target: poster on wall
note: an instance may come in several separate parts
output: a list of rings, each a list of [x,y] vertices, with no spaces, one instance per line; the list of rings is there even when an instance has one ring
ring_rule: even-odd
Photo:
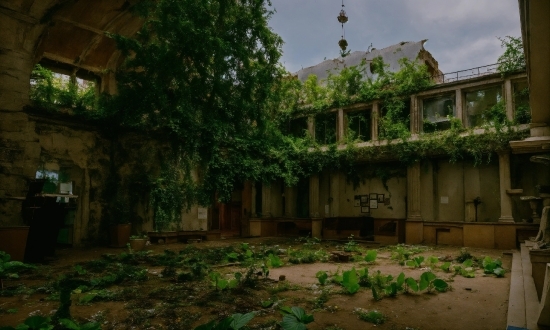
[[[354,198],[354,207],[359,207],[361,203],[361,196],[359,195],[355,195]]]
[[[368,195],[361,195],[360,197],[361,202],[361,206],[368,206],[369,199]]]
[[[377,197],[378,203],[384,203],[385,199],[385,195],[383,194],[378,194]]]
[[[361,213],[369,213],[370,211],[369,206],[362,206],[361,209]]]

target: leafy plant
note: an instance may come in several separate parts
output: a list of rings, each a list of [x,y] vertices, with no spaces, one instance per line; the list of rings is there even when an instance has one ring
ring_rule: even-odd
[[[3,279],[15,279],[19,278],[19,274],[31,270],[35,270],[36,266],[17,261],[10,261],[11,257],[10,255],[3,251],[0,251],[0,280],[2,290],[3,288]]]
[[[460,265],[454,265],[454,267],[455,275],[459,274],[464,277],[469,278],[474,278],[475,276],[475,269],[473,266],[473,259],[467,259]]]
[[[420,268],[425,259],[423,256],[418,256],[406,262],[406,265],[413,268]]]
[[[348,241],[344,246],[344,251],[347,252],[356,252],[358,248],[358,244],[354,239],[354,235],[352,234],[348,237]]]
[[[325,285],[326,281],[328,277],[328,275],[326,271],[319,271],[316,273],[316,277],[321,285]]]
[[[493,274],[497,276],[498,277],[503,277],[505,272],[503,268],[502,267],[502,260],[498,259],[493,260],[491,257],[487,256],[483,259],[482,264],[484,269],[484,273],[487,274]]]
[[[371,263],[375,262],[377,255],[377,251],[375,250],[368,250],[364,259],[367,262]]]
[[[31,316],[25,319],[24,323],[20,324],[15,328],[7,326],[5,327],[0,327],[0,330],[50,330],[54,329],[79,330],[100,330],[101,328],[99,324],[94,322],[90,322],[82,324],[79,324],[70,319],[59,319],[59,325],[60,326],[56,327],[57,324],[50,317],[46,317],[38,315],[34,315],[36,316]]]
[[[521,37],[507,36],[503,38],[498,38],[501,42],[501,47],[504,48],[504,53],[498,58],[497,62],[498,64],[497,71],[501,73],[503,76],[512,72],[525,69],[526,65],[525,55],[524,54],[523,45]]]
[[[279,256],[273,254],[269,254],[267,264],[269,267],[278,268],[283,266],[284,264],[279,257]]]
[[[313,315],[307,314],[303,308],[294,306],[292,307],[284,306],[280,308],[283,315],[283,319],[280,325],[283,330],[303,330],[307,329],[306,325],[314,321]]]
[[[370,311],[360,308],[355,308],[353,312],[355,314],[357,314],[359,319],[365,321],[372,323],[376,325],[380,325],[384,323],[386,321],[387,317],[382,313],[376,310],[370,310]]]
[[[419,283],[419,291],[422,291],[426,289],[429,292],[433,291],[434,289],[440,292],[443,292],[447,290],[448,286],[448,284],[444,281],[442,279],[438,279],[434,273],[430,272],[425,272],[421,275]]]
[[[243,328],[255,315],[254,311],[249,313],[245,314],[236,313],[219,321],[214,320],[208,323],[199,326],[194,329],[197,330],[237,330]]]
[[[354,294],[358,291],[360,287],[357,275],[355,268],[350,269],[352,270],[345,271],[343,272],[342,281],[341,285],[346,289],[347,293]]]

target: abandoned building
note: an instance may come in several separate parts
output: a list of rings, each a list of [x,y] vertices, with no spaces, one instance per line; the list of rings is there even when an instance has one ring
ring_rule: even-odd
[[[507,119],[513,121],[520,106],[529,105],[531,121],[513,126],[514,130],[527,132],[527,139],[510,142],[507,150],[480,164],[468,159],[451,162],[443,155],[434,154],[431,159],[408,166],[400,164],[398,157],[385,159],[382,163],[396,169],[397,174],[385,180],[370,178],[355,187],[337,170],[322,172],[301,181],[294,187],[287,187],[281,181],[268,184],[248,182],[235,192],[230,203],[215,205],[209,208],[195,207],[183,215],[179,228],[184,232],[215,238],[228,235],[250,236],[304,235],[327,238],[345,238],[351,235],[384,243],[420,243],[508,249],[537,231],[543,204],[536,187],[550,185],[550,172],[545,164],[530,161],[532,156],[547,153],[550,145],[550,48],[549,1],[519,0],[527,69],[504,77],[490,67],[445,74],[439,70],[437,62],[424,48],[424,42],[404,42],[385,49],[351,53],[346,59],[329,60],[298,72],[297,77],[302,80],[313,73],[325,79],[327,70],[359,64],[363,59],[367,62],[366,76],[370,76],[368,62],[380,55],[397,71],[397,59],[404,57],[425,63],[436,84],[430,89],[410,96],[407,101],[412,139],[420,138],[426,121],[441,130],[450,128],[449,115],[457,118],[468,130],[464,134],[485,134],[481,111],[504,100]],[[113,40],[105,36],[105,31],[130,36],[138,30],[142,22],[128,11],[134,1],[116,0],[93,1],[94,10],[89,10],[90,1],[20,0],[0,2],[0,226],[23,225],[22,205],[29,191],[29,180],[36,178],[37,171],[63,172],[71,184],[66,191],[76,195],[70,221],[63,223],[64,242],[75,246],[99,240],[102,206],[98,200],[108,175],[111,158],[111,141],[94,127],[66,117],[28,111],[31,72],[37,63],[54,71],[97,83],[98,92],[116,93],[115,73],[122,60]],[[307,131],[321,144],[343,142],[349,128],[359,132],[362,140],[356,148],[375,148],[400,141],[379,140],[378,118],[384,115],[380,101],[332,109],[322,116],[294,118],[293,123],[300,131]],[[126,134],[117,143],[116,150],[132,150],[133,146],[145,143],[138,134]],[[153,230],[152,220],[143,210],[141,231]],[[354,116],[365,118],[364,124],[350,128],[347,122]],[[529,87],[528,99],[517,93]]]

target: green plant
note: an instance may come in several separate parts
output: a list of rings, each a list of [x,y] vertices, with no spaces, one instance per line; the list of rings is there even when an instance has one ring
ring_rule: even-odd
[[[360,308],[355,308],[353,312],[355,314],[357,314],[359,319],[365,321],[372,323],[376,325],[380,325],[384,323],[387,319],[387,317],[382,313],[376,310],[370,310],[370,311]]]
[[[502,260],[498,259],[493,260],[491,257],[487,256],[483,259],[482,264],[484,269],[484,273],[487,274],[493,274],[497,276],[498,277],[503,277],[505,273],[504,269],[502,267]]]
[[[321,285],[325,285],[326,281],[328,277],[328,275],[326,271],[319,271],[316,273],[316,277]]]
[[[351,294],[355,294],[359,289],[360,287],[359,282],[355,268],[350,269],[352,270],[345,271],[343,272],[341,285],[346,289],[347,293]]]
[[[284,264],[278,256],[273,254],[269,254],[267,262],[267,266],[271,267],[276,268],[282,267]]]
[[[230,289],[236,288],[240,282],[240,280],[242,276],[240,272],[235,273],[235,278],[229,280],[221,278],[221,274],[218,272],[213,272],[209,274],[209,276],[212,281],[212,286],[213,284],[217,291],[218,290],[223,290],[227,288]]]
[[[377,251],[375,250],[368,250],[364,259],[367,262],[371,263],[375,262],[377,255]]]
[[[348,237],[348,241],[344,246],[344,251],[347,252],[356,252],[358,249],[358,244],[354,239],[354,235],[352,234]]]
[[[413,268],[420,268],[422,265],[425,259],[423,256],[418,256],[406,262],[406,265]]]
[[[461,248],[459,255],[457,256],[455,260],[461,263],[464,263],[465,261],[470,259],[471,260],[475,259],[466,248]]]
[[[31,316],[25,319],[23,323],[14,328],[7,326],[0,326],[0,330],[50,330],[54,329],[75,330],[100,330],[101,328],[99,324],[94,322],[90,322],[82,324],[77,323],[70,319],[63,318],[56,322],[49,317],[39,316],[41,315],[34,315],[36,316]]]
[[[501,42],[501,47],[504,48],[504,53],[500,56],[497,61],[498,64],[497,71],[501,73],[503,76],[512,72],[525,69],[526,64],[523,45],[521,37],[507,36],[503,38],[498,38]]]
[[[3,279],[15,279],[19,278],[19,274],[25,272],[36,269],[36,266],[17,261],[10,261],[11,257],[10,255],[3,251],[0,251],[0,288],[2,289],[4,288],[3,283]]]
[[[284,306],[280,308],[283,315],[283,319],[280,325],[283,330],[303,330],[307,329],[305,325],[310,323],[314,321],[313,315],[307,314],[303,308],[294,306],[292,307]]]
[[[474,278],[475,276],[475,269],[473,265],[473,259],[467,259],[460,265],[455,265],[453,266],[455,273],[455,275],[459,274],[464,277],[469,278]]]
[[[254,311],[246,314],[241,314],[237,313],[223,319],[219,321],[214,320],[208,323],[199,326],[194,329],[197,330],[237,330],[243,328],[255,315]]]
[[[429,292],[433,291],[434,289],[440,292],[443,292],[447,290],[448,286],[448,284],[443,280],[436,277],[436,275],[431,272],[425,272],[421,275],[419,283],[419,291],[423,291],[425,288]]]

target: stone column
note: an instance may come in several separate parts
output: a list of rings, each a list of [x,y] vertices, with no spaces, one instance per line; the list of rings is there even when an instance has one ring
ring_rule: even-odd
[[[338,133],[337,134],[337,138],[339,143],[343,143],[345,139],[345,126],[344,124],[345,120],[343,108],[338,110],[337,125],[337,129]]]
[[[510,79],[506,79],[504,83],[505,94],[506,110],[507,120],[512,121],[514,117],[513,118],[514,106],[514,101],[513,94],[512,83]]]
[[[407,168],[407,217],[404,230],[405,230],[405,242],[408,244],[418,244],[423,242],[423,221],[421,215],[421,209],[420,196],[421,192],[420,177],[420,164],[418,162]]]
[[[456,95],[456,100],[455,98],[456,106],[456,118],[458,118],[463,124],[463,126],[466,126],[466,121],[464,117],[463,119],[463,112],[464,114],[463,107],[463,101],[462,90],[460,89],[458,89],[455,91]]]
[[[309,184],[309,207],[310,217],[313,218],[318,218],[320,217],[319,210],[319,176],[316,174],[310,177]]]
[[[377,141],[378,139],[378,119],[380,114],[379,111],[379,104],[380,103],[376,102],[372,104],[371,123],[371,140],[373,141]]]
[[[310,135],[314,140],[315,138],[315,128],[314,117],[310,116],[307,121],[308,127],[308,131]]]
[[[514,222],[512,214],[512,202],[511,197],[507,194],[507,190],[511,190],[510,165],[510,155],[508,151],[503,152],[499,153],[499,166],[500,188],[501,214],[498,222]]]
[[[410,98],[411,103],[410,110],[410,130],[411,134],[415,134],[419,133],[420,129],[420,127],[419,123],[423,121],[421,120],[422,116],[422,111],[423,110],[419,109],[419,104],[418,99],[416,95],[412,95]]]

